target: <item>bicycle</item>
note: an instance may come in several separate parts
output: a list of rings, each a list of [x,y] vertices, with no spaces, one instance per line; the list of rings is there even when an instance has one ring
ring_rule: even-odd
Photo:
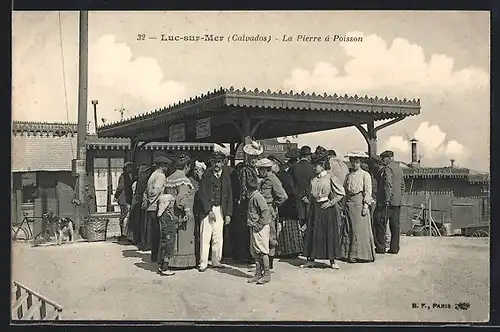
[[[30,222],[33,223],[35,222],[35,218],[29,217],[26,215],[24,215],[23,220],[15,230],[15,225],[12,225],[11,230],[13,234],[12,235],[12,240],[15,240],[14,241],[18,239],[18,235],[22,232],[23,236],[24,234],[23,240],[28,241],[33,239],[34,238],[32,230],[30,226]]]

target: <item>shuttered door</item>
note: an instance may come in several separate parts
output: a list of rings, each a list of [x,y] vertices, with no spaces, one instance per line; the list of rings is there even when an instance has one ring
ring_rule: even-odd
[[[114,194],[118,186],[119,178],[121,174],[123,171],[124,162],[124,158],[110,158],[111,183],[111,187],[112,189],[111,195],[115,195]],[[118,212],[120,211],[118,204],[114,201],[112,204],[113,207],[113,211]]]
[[[94,185],[95,189],[96,209],[97,212],[107,212],[108,196],[108,187],[109,165],[108,158],[94,158]]]

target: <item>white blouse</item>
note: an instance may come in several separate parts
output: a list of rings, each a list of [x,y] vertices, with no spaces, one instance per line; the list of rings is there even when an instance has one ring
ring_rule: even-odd
[[[362,193],[363,197],[363,203],[366,204],[371,205],[374,201],[372,197],[372,180],[370,174],[362,169],[358,169],[349,173],[346,178],[344,185],[347,195],[356,195]]]

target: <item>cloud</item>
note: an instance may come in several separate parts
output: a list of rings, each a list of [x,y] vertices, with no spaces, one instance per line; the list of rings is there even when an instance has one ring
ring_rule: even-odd
[[[402,136],[390,136],[387,141],[383,144],[383,148],[393,150],[397,159],[404,160],[409,160],[410,143],[408,138],[414,138],[418,140],[417,145],[417,153],[419,158],[422,157],[421,162],[423,166],[431,166],[448,164],[450,159],[454,159],[460,164],[466,163],[471,154],[466,147],[455,140],[451,140],[447,141],[447,135],[436,125],[431,125],[427,122],[422,122],[412,137],[403,138]]]
[[[374,34],[366,35],[360,32],[350,32],[347,36],[363,36],[363,43],[338,43],[339,47],[348,58],[342,64],[336,58],[328,57],[329,61],[321,61],[309,68],[298,67],[293,69],[283,83],[284,89],[318,93],[364,95],[384,97],[412,98],[421,98],[421,114],[384,129],[378,133],[379,151],[388,148],[394,150],[398,159],[410,161],[410,145],[405,133],[412,132],[419,141],[420,154],[425,155],[422,161],[425,165],[432,166],[447,165],[452,157],[463,166],[484,170],[488,170],[489,147],[489,69],[470,66],[456,69],[453,58],[442,54],[425,54],[423,48],[400,37],[388,42]],[[335,145],[344,153],[351,149],[364,150],[367,144],[355,128],[350,128],[343,131],[336,130],[300,136],[297,142],[307,145],[309,138],[315,144],[322,141],[324,145]]]
[[[297,68],[293,69],[290,77],[285,80],[284,85],[286,89],[333,93],[355,93],[359,94],[370,93],[377,93],[381,91],[392,91],[396,94],[403,93],[410,93],[407,97],[414,98],[424,93],[440,93],[448,91],[458,92],[489,88],[489,74],[483,68],[469,67],[454,71],[454,62],[453,58],[440,54],[432,54],[427,62],[422,47],[401,38],[395,38],[390,46],[381,38],[374,34],[365,36],[359,32],[350,32],[347,36],[363,36],[363,42],[357,43],[339,43],[340,47],[350,59],[344,64],[344,74],[340,74],[339,70],[331,63],[325,61],[317,63],[312,70]]]
[[[95,99],[99,99],[99,114],[110,120],[117,120],[120,114],[110,111],[120,106],[120,102],[124,102],[124,108],[129,110],[125,117],[149,111],[153,109],[167,106],[171,103],[187,98],[186,88],[184,84],[171,80],[166,80],[164,72],[157,59],[150,57],[135,57],[129,45],[122,42],[117,42],[114,35],[104,35],[95,42],[89,49],[89,90]]]

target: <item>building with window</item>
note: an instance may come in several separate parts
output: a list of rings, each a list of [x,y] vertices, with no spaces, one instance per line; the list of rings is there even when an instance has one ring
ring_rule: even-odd
[[[49,208],[60,216],[73,216],[75,212],[72,202],[75,196],[76,177],[72,175],[72,160],[76,158],[77,150],[77,125],[73,123],[55,123],[21,122],[14,121],[12,129],[12,181],[11,218],[12,222],[21,221],[24,215],[39,217]],[[87,173],[87,182],[92,199],[89,203],[90,212],[118,212],[119,208],[112,198],[117,186],[119,176],[122,172],[125,161],[130,159],[131,145],[130,140],[126,138],[100,138],[89,135],[86,141],[87,159],[86,163]],[[196,158],[202,158],[212,151],[214,145],[209,143],[161,143],[155,142],[146,145],[137,155],[136,163],[151,165],[154,158],[158,155],[171,155],[181,151],[186,151]]]

